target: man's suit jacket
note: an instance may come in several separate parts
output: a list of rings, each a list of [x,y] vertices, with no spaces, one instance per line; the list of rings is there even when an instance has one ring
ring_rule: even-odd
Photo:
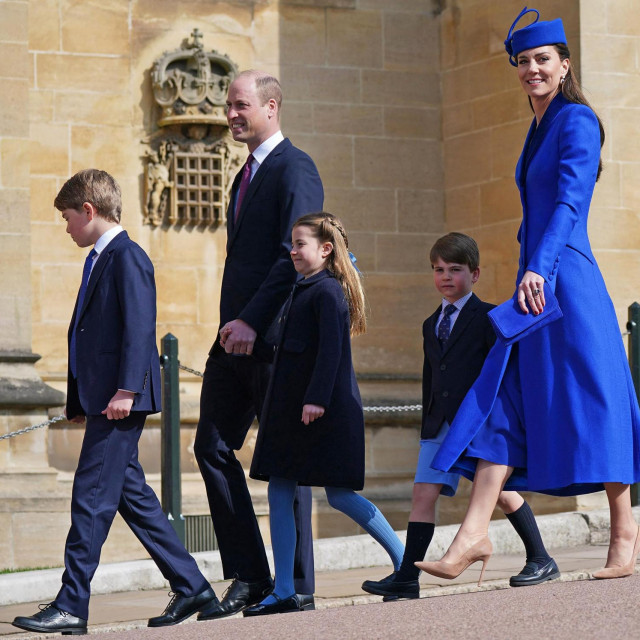
[[[137,393],[131,410],[153,413],[161,409],[161,392],[159,358],[156,342],[156,295],[153,266],[145,252],[122,231],[112,239],[96,260],[90,277],[82,308],[74,308],[68,335],[70,341],[75,319],[79,315],[76,331],[77,379],[68,370],[67,401],[67,417],[71,418],[80,415],[99,415],[119,388]]]
[[[441,311],[441,305],[423,324],[424,367],[423,372],[423,415],[421,439],[435,438],[445,419],[450,425],[464,397],[477,377],[488,353],[496,340],[496,336],[487,314],[495,305],[483,302],[474,293],[459,313],[443,351],[435,333],[435,327]]]
[[[266,158],[256,172],[244,196],[236,223],[233,208],[242,170],[238,173],[233,183],[231,200],[227,216],[227,253],[222,283],[220,307],[220,326],[237,318],[246,322],[260,335],[264,335],[287,297],[297,276],[290,257],[292,224],[302,215],[322,210],[324,194],[320,177],[314,163],[309,156],[292,145],[288,139],[284,139]]]

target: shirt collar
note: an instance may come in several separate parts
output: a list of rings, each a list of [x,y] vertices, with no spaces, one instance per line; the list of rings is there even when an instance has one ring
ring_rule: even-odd
[[[97,254],[100,255],[101,253],[107,246],[118,234],[124,230],[121,225],[116,225],[105,232],[95,243],[94,248]]]
[[[284,139],[283,133],[279,130],[255,149],[252,153],[254,160],[259,165],[263,163],[266,158]]]
[[[441,311],[443,312],[445,308],[451,304],[453,304],[459,312],[464,306],[468,301],[472,295],[472,292],[469,292],[468,294],[459,299],[452,303],[450,303],[444,299],[442,301],[442,306]]]

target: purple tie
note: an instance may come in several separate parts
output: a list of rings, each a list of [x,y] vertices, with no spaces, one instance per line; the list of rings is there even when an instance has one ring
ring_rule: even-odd
[[[251,180],[251,167],[253,159],[252,153],[251,155],[250,153],[244,166],[242,175],[236,199],[236,203],[234,217],[234,223],[238,220],[241,205]]]

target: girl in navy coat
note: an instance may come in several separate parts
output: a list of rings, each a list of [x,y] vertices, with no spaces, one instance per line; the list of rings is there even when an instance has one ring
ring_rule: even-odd
[[[384,517],[374,505],[354,492],[364,487],[364,420],[361,400],[352,364],[350,336],[365,332],[364,296],[359,274],[350,260],[347,237],[341,222],[331,214],[322,212],[302,216],[293,227],[291,256],[296,270],[303,278],[295,285],[279,319],[281,326],[270,385],[267,394],[250,473],[251,477],[269,481],[270,526],[275,568],[275,590],[262,603],[244,611],[245,616],[260,615],[301,610],[293,585],[293,565],[296,534],[293,517],[293,499],[296,485],[324,486],[330,505],[348,515],[377,540],[389,554],[395,568],[399,566],[405,549]]]
[[[418,565],[431,574],[453,577],[473,561],[485,538],[491,511],[503,484],[506,489],[528,489],[556,495],[574,495],[605,489],[611,514],[611,539],[606,567],[593,575],[598,579],[631,576],[640,548],[640,531],[632,515],[629,484],[640,481],[640,414],[613,306],[592,252],[587,233],[587,220],[593,188],[600,173],[600,151],[604,136],[601,123],[585,99],[573,73],[561,19],[533,23],[514,32],[518,20],[531,10],[524,9],[513,24],[505,44],[535,115],[515,172],[524,212],[518,239],[520,243],[517,302],[510,318],[547,314],[545,295],[554,292],[563,316],[523,337],[514,347],[498,342],[485,362],[485,367],[464,402],[432,465],[440,469],[456,468],[475,477],[470,506],[461,528],[443,561]]]

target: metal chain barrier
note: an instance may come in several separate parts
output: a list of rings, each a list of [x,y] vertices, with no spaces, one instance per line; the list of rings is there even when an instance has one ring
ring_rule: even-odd
[[[61,414],[42,423],[28,427],[12,432],[0,436],[1,441],[25,434],[38,429],[46,427],[61,421],[66,420],[65,416]],[[422,405],[416,404],[417,405],[379,406],[363,407],[363,411],[375,413],[414,411],[418,411],[422,410]],[[188,367],[179,364],[179,369],[183,370],[199,377],[203,377],[203,373]]]
[[[180,369],[193,374],[202,378],[203,377],[203,373],[198,371],[182,365],[183,364],[178,364],[179,369]]]
[[[367,406],[363,407],[363,411],[374,413],[392,413],[418,411],[422,410],[422,404],[415,404],[411,405],[391,405]],[[0,441],[15,437],[50,425],[66,419],[65,415],[59,415],[45,422],[2,435]],[[179,369],[199,377],[203,378],[203,373],[191,368],[178,363]],[[631,334],[631,324],[628,322],[627,330],[622,332],[623,336]]]
[[[18,436],[50,425],[60,421],[66,420],[66,417],[63,415],[59,415],[44,422],[39,424],[28,427],[12,432],[0,436],[0,441]]]
[[[380,406],[363,407],[363,411],[372,412],[393,412],[416,411],[422,410],[422,405],[416,403],[416,405]],[[183,370],[199,377],[203,377],[203,373],[185,366],[178,364],[179,369]]]
[[[379,406],[375,406],[363,407],[363,411],[372,412],[395,412],[414,411],[418,411],[422,410],[422,405],[417,404],[415,405]]]

